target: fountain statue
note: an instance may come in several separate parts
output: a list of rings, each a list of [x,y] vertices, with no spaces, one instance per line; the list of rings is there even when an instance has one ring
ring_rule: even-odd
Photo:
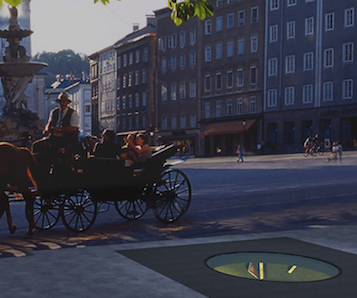
[[[18,23],[18,12],[16,7],[9,7],[10,12],[9,25],[8,30],[0,30],[0,37],[6,39],[9,45],[5,48],[5,52],[3,56],[3,62],[0,63],[0,76],[6,102],[0,120],[0,140],[3,141],[15,142],[29,136],[36,137],[43,127],[43,124],[39,124],[39,119],[37,115],[29,110],[25,93],[28,84],[32,82],[33,74],[47,66],[47,63],[35,62],[30,62],[30,56],[27,55],[26,50],[20,43],[21,39],[29,36],[33,33],[31,30],[21,29]]]

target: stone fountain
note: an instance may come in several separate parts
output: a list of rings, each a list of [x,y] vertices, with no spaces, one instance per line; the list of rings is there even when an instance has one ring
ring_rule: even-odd
[[[16,7],[9,7],[10,14],[8,30],[0,30],[0,37],[7,40],[9,45],[5,48],[5,52],[3,56],[3,62],[0,63],[0,72],[1,82],[3,86],[6,103],[0,118],[0,141],[6,141],[11,142],[17,145],[26,145],[29,137],[35,138],[39,135],[43,128],[43,123],[40,124],[39,117],[28,109],[27,100],[25,93],[28,84],[32,82],[33,74],[47,66],[47,63],[34,62],[30,62],[30,56],[27,55],[25,47],[19,44],[22,38],[29,37],[33,32],[30,30],[21,29],[17,21],[18,12]]]

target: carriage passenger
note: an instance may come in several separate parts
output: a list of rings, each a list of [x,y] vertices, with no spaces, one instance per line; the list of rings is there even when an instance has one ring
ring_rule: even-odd
[[[144,134],[138,134],[136,137],[136,141],[134,145],[131,141],[130,143],[130,146],[136,153],[138,157],[138,162],[141,163],[145,162],[148,158],[150,158],[152,154],[151,149],[147,142],[147,136]]]
[[[120,155],[121,149],[119,145],[115,142],[115,133],[113,130],[105,129],[102,134],[102,142],[96,144],[93,150],[93,152],[96,158],[116,158]]]
[[[127,165],[132,165],[133,163],[138,161],[138,157],[136,152],[135,152],[130,145],[130,143],[135,144],[135,135],[133,134],[129,134],[128,136],[124,138],[124,142],[125,142],[124,146],[122,148],[122,153],[120,154],[120,158],[124,160],[125,160]]]

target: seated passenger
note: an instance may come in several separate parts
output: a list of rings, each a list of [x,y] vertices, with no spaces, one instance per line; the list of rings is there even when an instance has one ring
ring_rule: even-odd
[[[143,134],[138,134],[136,137],[136,144],[133,144],[131,141],[129,142],[130,146],[136,153],[138,157],[138,162],[141,163],[145,162],[148,158],[150,158],[152,154],[150,146],[147,143],[147,136]]]
[[[116,158],[120,155],[121,149],[119,145],[115,142],[115,135],[114,131],[107,129],[105,129],[102,134],[102,142],[100,143],[96,143],[93,152],[96,158]]]
[[[133,134],[129,134],[128,136],[124,138],[125,145],[122,148],[122,152],[120,155],[120,159],[121,159],[125,160],[127,165],[132,165],[133,163],[138,161],[137,155],[135,151],[131,148],[130,143],[135,144],[135,135]]]

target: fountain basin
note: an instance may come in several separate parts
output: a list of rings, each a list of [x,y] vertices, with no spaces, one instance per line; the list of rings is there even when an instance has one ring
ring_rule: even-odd
[[[3,77],[15,77],[19,78],[23,77],[30,76],[48,66],[48,64],[40,62],[7,62],[5,63],[0,63],[0,76]]]

